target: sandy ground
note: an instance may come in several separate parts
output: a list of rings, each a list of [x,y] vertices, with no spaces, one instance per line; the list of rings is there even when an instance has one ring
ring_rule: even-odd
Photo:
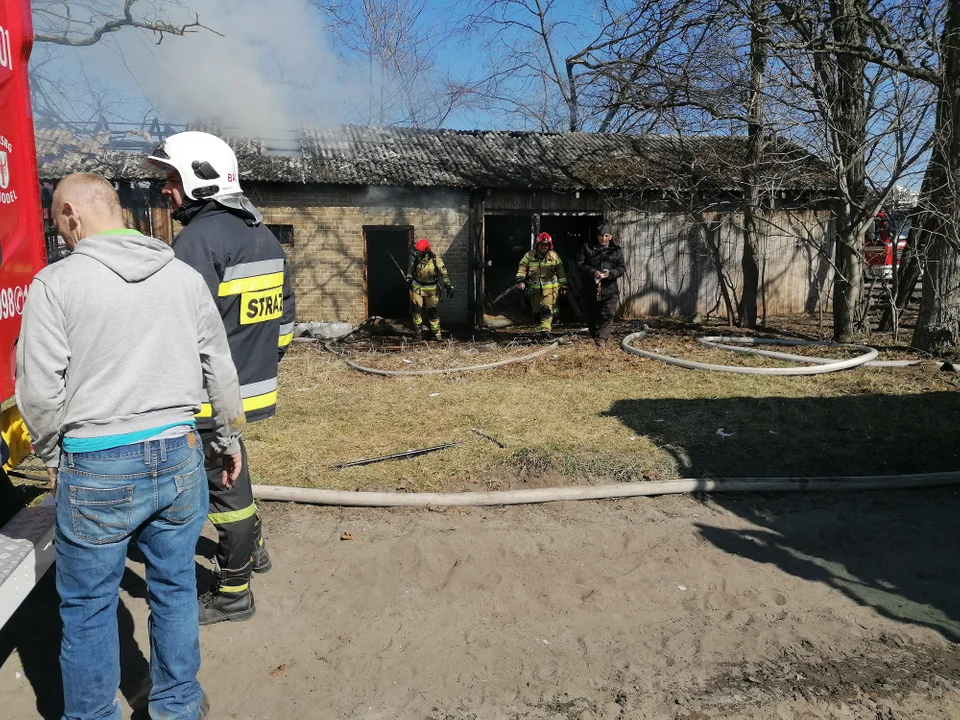
[[[272,505],[264,509],[275,569],[255,582],[258,613],[252,621],[203,629],[202,683],[213,701],[212,719],[344,718],[458,720],[472,718],[600,719],[627,718],[960,718],[960,598],[958,594],[960,493],[949,490],[798,496],[675,497],[518,508],[429,511],[350,510]],[[46,581],[0,634],[0,719],[57,718],[59,713],[58,634],[55,593]],[[141,565],[131,561],[120,611],[126,695],[135,701],[148,647]]]

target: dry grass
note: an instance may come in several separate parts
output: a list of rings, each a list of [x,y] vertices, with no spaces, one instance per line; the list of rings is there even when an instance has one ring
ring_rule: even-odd
[[[937,372],[934,366],[904,370],[861,369],[812,377],[774,377],[693,372],[628,355],[614,345],[601,352],[581,339],[533,362],[472,374],[399,378],[371,377],[348,369],[340,358],[313,346],[295,346],[281,366],[279,414],[274,420],[250,426],[247,435],[255,482],[363,490],[445,491],[552,484],[626,481],[683,476],[839,475],[930,471],[957,468],[954,431],[960,422],[953,375]],[[528,347],[456,342],[393,353],[363,352],[357,359],[365,364],[394,369],[474,365],[530,352]],[[689,338],[719,329],[676,327],[645,340],[643,346],[712,362],[762,364],[696,346]],[[336,471],[332,466],[341,462],[456,441],[461,446],[425,456]],[[504,450],[470,431],[478,427],[508,445]],[[897,347],[883,357],[909,357],[904,348]],[[814,355],[841,357],[845,352],[815,350]]]

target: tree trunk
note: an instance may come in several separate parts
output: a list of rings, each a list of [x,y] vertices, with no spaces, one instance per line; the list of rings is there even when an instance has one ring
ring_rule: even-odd
[[[865,156],[867,120],[865,89],[865,61],[853,53],[837,52],[835,94],[831,100],[836,125],[833,129],[841,168],[841,196],[837,210],[836,268],[833,299],[834,339],[843,342],[853,341],[866,331],[863,284],[865,225],[861,220],[866,189],[866,173]],[[830,4],[834,39],[838,47],[860,47],[866,42],[862,18],[867,16],[866,0],[832,0]]]
[[[924,259],[923,290],[919,317],[913,340],[913,346],[927,351],[938,352],[960,344],[960,223],[960,110],[960,0],[950,0],[942,47],[942,75],[932,149],[924,184],[929,188],[929,199],[921,197],[921,212],[924,219],[921,227],[927,250]]]
[[[858,232],[847,224],[844,230],[838,232],[836,247],[836,270],[834,282],[833,314],[834,320],[834,340],[841,342],[852,342],[864,334],[864,303],[865,295],[863,291],[863,250],[864,234]]]
[[[937,237],[929,245],[924,277],[919,320],[914,334],[913,345],[918,348],[932,352],[941,352],[960,344],[960,257],[955,248],[944,237]]]
[[[763,126],[763,86],[766,69],[768,46],[767,17],[765,0],[751,0],[748,19],[751,26],[749,103],[748,110],[748,152],[743,174],[742,187],[745,203],[744,211],[743,250],[741,264],[743,285],[738,310],[738,326],[745,328],[755,328],[757,324],[760,273],[757,259],[760,239],[760,209],[759,171],[764,149]]]

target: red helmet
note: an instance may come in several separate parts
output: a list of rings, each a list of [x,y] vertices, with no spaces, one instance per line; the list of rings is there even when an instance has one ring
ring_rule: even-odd
[[[552,251],[553,247],[553,243],[552,238],[549,234],[545,232],[540,232],[537,237],[537,244],[546,244]]]
[[[422,238],[417,240],[414,246],[416,250],[422,252],[426,252],[430,250],[430,245],[428,239]]]

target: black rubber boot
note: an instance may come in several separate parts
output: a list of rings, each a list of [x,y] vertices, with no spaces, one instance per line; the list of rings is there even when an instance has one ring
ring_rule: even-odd
[[[255,613],[254,597],[250,585],[252,565],[252,560],[241,570],[222,570],[217,572],[214,585],[199,598],[199,624],[203,626],[228,621],[243,621],[251,618]]]
[[[272,561],[266,548],[262,535],[262,521],[258,514],[256,518],[256,523],[254,533],[254,539],[255,545],[253,559],[253,572],[258,573],[268,573],[272,568]]]

